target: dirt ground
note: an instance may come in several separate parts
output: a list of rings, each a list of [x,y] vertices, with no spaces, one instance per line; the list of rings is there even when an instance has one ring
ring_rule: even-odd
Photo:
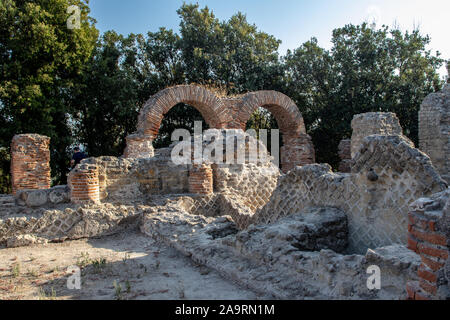
[[[91,239],[72,241],[27,247],[0,249],[0,300],[15,299],[80,299],[84,300],[135,299],[235,299],[240,300],[265,298],[222,278],[219,274],[203,266],[197,265],[174,249],[158,243],[135,230],[99,239]],[[81,290],[67,289],[67,279],[72,275],[66,271],[71,266],[78,266],[81,271]]]

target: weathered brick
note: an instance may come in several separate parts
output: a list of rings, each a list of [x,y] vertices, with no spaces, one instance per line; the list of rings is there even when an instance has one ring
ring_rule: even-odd
[[[50,170],[50,153],[49,148],[50,138],[41,135],[33,134],[21,134],[13,137],[11,145],[11,168],[12,190],[14,195],[18,190],[31,189],[46,189],[50,188],[51,181]]]

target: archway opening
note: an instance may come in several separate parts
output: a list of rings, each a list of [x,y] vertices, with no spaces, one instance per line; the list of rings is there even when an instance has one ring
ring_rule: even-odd
[[[265,141],[268,153],[272,156],[277,157],[276,161],[281,169],[281,148],[283,145],[283,135],[280,129],[277,121],[273,114],[267,109],[263,107],[258,107],[253,113],[249,119],[246,123],[246,130],[253,129],[256,131],[257,136],[258,140],[262,138],[261,130],[267,130],[267,141]],[[273,144],[273,138],[275,140],[278,135],[278,147]],[[274,130],[278,130],[278,134],[275,133]]]
[[[194,121],[202,121],[202,129],[204,130],[209,129],[209,125],[208,125],[200,112],[194,107],[188,104],[183,103],[179,103],[173,107],[165,114],[163,118],[157,135],[153,142],[153,148],[163,148],[167,147],[172,143],[171,136],[174,130],[179,129],[187,129],[192,135],[194,131]]]

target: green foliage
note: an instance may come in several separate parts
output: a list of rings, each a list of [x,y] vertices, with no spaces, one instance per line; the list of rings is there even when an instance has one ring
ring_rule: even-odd
[[[0,64],[1,68],[0,87],[0,147],[7,148],[14,134],[31,132],[43,134],[51,137],[51,150],[53,175],[59,182],[64,180],[68,156],[65,150],[71,141],[70,130],[67,120],[68,91],[74,85],[74,81],[93,50],[98,33],[94,26],[94,22],[89,16],[88,1],[48,0],[25,1],[13,0],[1,0],[0,5]],[[66,11],[70,4],[77,4],[81,11],[81,29],[68,30],[66,23],[69,15]]]
[[[77,140],[84,145],[89,156],[112,155],[118,155],[122,153],[125,146],[125,137],[135,129],[138,112],[142,102],[137,98],[140,86],[132,73],[135,66],[135,49],[136,43],[135,36],[131,35],[126,38],[111,31],[104,34],[99,41],[91,59],[85,66],[77,84],[74,88],[71,103],[71,113],[74,123],[73,129]]]
[[[418,112],[422,101],[426,95],[441,88],[442,84],[437,72],[443,61],[439,57],[439,53],[435,56],[425,49],[430,40],[428,36],[422,36],[418,30],[404,33],[396,29],[392,30],[384,26],[376,31],[363,24],[359,26],[350,25],[333,30],[333,46],[330,52],[320,48],[314,38],[304,44],[293,52],[289,52],[285,58],[286,74],[286,92],[297,102],[306,122],[308,133],[312,135],[317,154],[317,162],[328,162],[334,166],[338,165],[337,147],[340,140],[351,136],[351,120],[355,114],[374,111],[395,112],[399,118],[405,134],[417,144],[418,140]]]
[[[125,36],[109,31],[99,37],[89,13],[88,0],[39,0],[33,1],[1,0],[0,8],[0,192],[9,192],[9,145],[13,134],[32,132],[48,135],[51,139],[52,175],[55,183],[64,182],[69,159],[68,148],[75,143],[84,145],[89,156],[110,155],[121,155],[125,146],[125,137],[136,129],[137,116],[140,108],[149,97],[165,87],[180,84],[196,83],[218,88],[221,94],[238,94],[258,90],[277,90],[290,96],[297,104],[304,117],[308,132],[313,138],[318,162],[328,162],[334,166],[338,165],[337,147],[340,140],[351,136],[350,122],[355,114],[371,111],[392,111],[398,115],[406,134],[417,143],[417,120],[420,103],[427,94],[440,89],[443,84],[436,73],[443,60],[425,49],[431,39],[415,30],[411,33],[385,27],[375,30],[364,24],[358,26],[350,25],[334,30],[331,51],[321,48],[314,37],[280,59],[278,52],[280,41],[247,22],[245,15],[239,12],[226,21],[219,21],[207,7],[200,9],[199,5],[183,4],[177,12],[181,20],[179,34],[163,28],[156,32]],[[154,146],[163,147],[170,144],[170,135],[175,128],[193,129],[193,120],[203,120],[201,114],[191,106],[179,103],[165,115]],[[247,128],[277,128],[276,122],[272,114],[258,109],[247,124]],[[71,4],[76,4],[82,9],[81,29],[69,30],[66,26],[68,15],[65,10]]]
[[[9,149],[7,148],[0,147],[0,194],[6,194],[11,192],[11,184],[9,172],[10,156]]]
[[[220,22],[207,7],[200,10],[198,5],[184,5],[177,11],[181,19],[180,27],[181,39],[180,48],[184,63],[187,82],[201,82],[207,80],[211,80],[228,88],[230,93],[241,93],[249,91],[274,88],[276,81],[282,77],[282,69],[280,64],[277,50],[281,41],[266,33],[259,31],[256,26],[248,23],[245,16],[241,13],[237,13],[227,21]]]

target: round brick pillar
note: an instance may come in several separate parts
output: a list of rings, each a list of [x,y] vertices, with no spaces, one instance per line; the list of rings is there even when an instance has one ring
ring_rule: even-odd
[[[193,165],[189,172],[189,192],[195,194],[209,194],[213,193],[213,174],[211,166],[204,164],[199,165]]]
[[[82,163],[75,168],[69,175],[69,185],[71,192],[71,201],[75,203],[92,202],[99,202],[100,196],[99,186],[98,169],[96,165],[91,165]]]

